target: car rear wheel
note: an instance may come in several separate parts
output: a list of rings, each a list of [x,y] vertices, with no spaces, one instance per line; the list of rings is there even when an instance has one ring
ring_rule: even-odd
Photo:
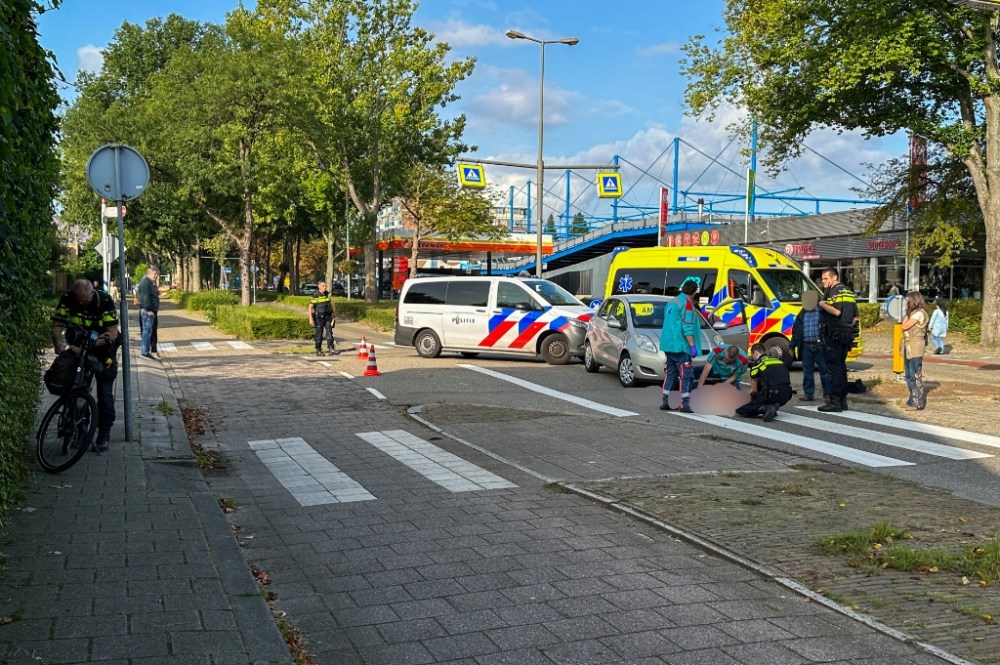
[[[433,331],[425,330],[418,334],[414,342],[417,353],[422,357],[427,358],[435,358],[439,356],[441,352],[441,344],[437,335]]]
[[[792,365],[793,361],[792,355],[790,351],[790,342],[784,337],[773,337],[763,343],[764,344],[768,354],[783,361],[786,367],[790,369]]]
[[[592,373],[600,372],[600,365],[596,362],[591,345],[588,341],[585,346],[585,352],[583,360],[584,365],[587,372]]]
[[[569,344],[567,338],[561,333],[549,335],[542,343],[541,352],[542,357],[548,364],[555,365],[562,365],[567,364],[571,356]]]
[[[639,382],[636,378],[635,373],[635,368],[631,357],[626,353],[620,357],[618,368],[618,377],[622,386],[628,388],[637,386]]]

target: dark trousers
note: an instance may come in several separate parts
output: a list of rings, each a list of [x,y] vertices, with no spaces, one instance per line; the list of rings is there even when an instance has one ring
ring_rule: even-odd
[[[779,408],[785,404],[791,399],[792,393],[790,386],[783,386],[777,390],[777,394],[773,400],[767,400],[760,394],[755,394],[750,402],[736,409],[736,414],[742,417],[754,417],[759,415],[763,415],[767,407],[772,405]]]
[[[332,327],[332,318],[325,318],[315,317],[314,333],[315,349],[318,351],[322,349],[324,330],[327,340],[328,350],[334,351],[334,341]]]
[[[149,340],[150,353],[158,353],[157,348],[157,333],[158,329],[159,313],[157,312],[155,317],[152,320],[152,329]],[[140,309],[139,323],[140,329],[140,338],[142,338],[146,322],[147,322],[146,317],[143,316],[141,308]]]
[[[847,394],[847,370],[846,359],[851,346],[850,342],[823,340],[823,353],[829,375],[830,395],[846,400]]]
[[[114,387],[118,372],[118,366],[116,362],[96,375],[97,398],[98,408],[98,421],[100,429],[110,429],[116,420]]]
[[[803,374],[803,391],[807,397],[814,397],[815,381],[814,373],[817,369],[820,374],[823,396],[830,396],[830,382],[828,369],[821,345],[815,342],[803,342],[801,349],[801,359]]]

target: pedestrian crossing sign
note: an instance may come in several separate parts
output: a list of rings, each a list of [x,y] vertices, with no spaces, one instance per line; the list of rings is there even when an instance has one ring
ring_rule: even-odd
[[[480,165],[458,163],[458,170],[459,182],[462,187],[479,188],[485,188],[486,183],[484,167]]]
[[[622,196],[621,177],[619,173],[611,172],[597,173],[597,182],[599,198],[618,198]]]

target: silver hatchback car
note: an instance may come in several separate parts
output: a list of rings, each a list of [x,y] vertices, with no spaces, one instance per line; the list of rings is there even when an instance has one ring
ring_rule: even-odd
[[[622,386],[632,387],[645,382],[664,382],[665,354],[659,350],[659,340],[664,318],[664,307],[674,298],[665,296],[628,296],[622,295],[606,299],[589,323],[585,340],[584,365],[588,372],[598,372],[601,366],[616,369]],[[712,348],[726,343],[747,351],[749,339],[749,328],[745,323],[745,313],[730,324],[714,317],[707,318],[699,311],[701,334],[701,353],[694,361],[696,365],[704,363]]]

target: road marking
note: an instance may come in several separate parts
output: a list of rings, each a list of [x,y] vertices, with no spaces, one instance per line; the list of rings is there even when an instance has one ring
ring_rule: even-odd
[[[349,379],[354,379],[355,377],[347,372],[341,371],[340,374],[346,378]]]
[[[864,422],[902,429],[954,439],[968,443],[973,443],[995,448],[1000,448],[1000,437],[941,426],[853,411],[834,413],[827,414],[833,416],[842,417]],[[816,411],[819,407],[809,407],[799,406],[800,409]]]
[[[303,438],[296,437],[271,440],[249,441],[249,445],[268,469],[302,506],[310,506],[372,500],[377,499],[361,485],[352,479],[315,450]]]
[[[381,400],[387,400],[386,396],[381,393],[377,390],[373,388],[369,387],[365,389],[377,398]]]
[[[191,344],[196,350],[201,351],[212,351],[217,349],[212,343],[208,342],[200,341],[202,342],[192,342]]]
[[[164,342],[158,342],[157,346],[160,353],[166,352],[171,353],[176,353],[177,351],[176,345],[174,343]]]
[[[226,341],[232,348],[242,350],[252,350],[253,348],[252,346],[242,341]]]
[[[320,361],[319,365],[320,364],[326,367],[331,368],[332,368],[332,364],[328,362],[324,361]]]
[[[719,416],[708,416],[670,412],[675,415],[770,440],[782,442],[787,444],[830,455],[867,466],[874,467],[902,466],[913,465],[913,463],[871,453],[845,446],[740,421],[732,420]]]
[[[481,490],[515,488],[515,484],[432,444],[404,430],[391,430],[378,432],[357,433],[357,436],[430,480],[452,492],[477,491]]]
[[[867,429],[843,425],[838,425],[836,429],[837,434],[866,440],[887,445],[955,460],[977,459],[993,457],[993,455],[925,441],[908,437]],[[831,422],[783,412],[778,416],[778,421],[808,428],[831,431]]]
[[[575,404],[587,408],[618,417],[636,416],[640,414],[605,405],[573,395],[565,393],[478,366],[458,363],[458,367],[469,369],[522,387],[532,391]]]

